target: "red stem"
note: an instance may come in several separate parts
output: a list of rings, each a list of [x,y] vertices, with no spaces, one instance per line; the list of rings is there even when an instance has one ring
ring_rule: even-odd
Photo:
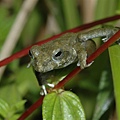
[[[108,22],[120,19],[120,15],[116,15],[108,18],[103,19],[90,23],[82,25],[78,27],[74,28],[70,30],[68,30],[52,37],[45,40],[41,41],[37,43],[34,44],[41,45],[45,43],[48,42],[57,38],[63,34],[69,32],[76,32],[84,30],[92,27],[98,25]],[[28,52],[31,47],[31,46],[28,47],[14,54],[7,58],[2,60],[1,62],[0,60],[0,67],[5,65],[11,62],[16,59],[20,58],[28,54]]]
[[[22,114],[18,120],[24,120],[26,118],[36,109],[42,104],[44,96],[43,96],[39,98],[31,107]]]

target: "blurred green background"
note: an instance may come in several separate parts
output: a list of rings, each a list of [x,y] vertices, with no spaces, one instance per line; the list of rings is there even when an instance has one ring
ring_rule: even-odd
[[[87,23],[104,18],[115,15],[120,13],[120,0],[37,0],[36,4],[29,14],[26,18],[26,22],[18,39],[17,43],[13,49],[12,54],[23,49],[28,46],[36,42],[52,36],[61,32],[78,26]],[[113,78],[112,76],[108,51],[106,51],[96,59],[92,66],[84,70],[76,76],[66,85],[65,89],[70,90],[77,94],[80,98],[81,102],[83,105],[86,115],[87,120],[107,120],[111,118],[111,120],[115,119],[116,111],[113,88]],[[40,92],[40,88],[34,75],[32,68],[26,68],[30,60],[29,55],[17,60],[10,63],[5,70],[0,82],[0,120],[5,120],[3,119],[12,120],[16,120],[24,111],[26,109],[36,101],[40,97],[39,92]],[[23,0],[0,0],[0,52],[2,52],[2,48],[11,29],[16,20],[19,13],[22,9],[22,7],[25,1]],[[41,107],[35,111],[32,115],[26,119],[30,120],[38,120],[42,119],[41,112]],[[55,75],[55,79],[58,80],[66,71],[68,69],[71,71],[73,67],[62,69],[58,72],[56,71]],[[108,24],[120,25],[117,20]],[[98,39],[96,43],[99,44],[101,43]],[[7,51],[7,47],[3,49]],[[106,107],[106,109],[102,108]]]

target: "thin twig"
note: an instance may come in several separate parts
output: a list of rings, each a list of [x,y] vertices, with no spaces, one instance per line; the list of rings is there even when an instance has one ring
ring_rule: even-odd
[[[26,23],[31,12],[35,6],[38,0],[25,0],[21,8],[19,13],[18,14],[16,19],[7,37],[1,51],[0,55],[0,59],[3,59],[9,56],[12,52],[15,47],[17,42],[24,27]],[[5,66],[1,68],[0,69],[0,78],[1,78],[4,71],[5,70]]]
[[[43,96],[39,98],[33,105],[20,116],[21,117],[17,119],[20,120],[24,120],[26,118],[34,111],[40,106],[41,106],[42,102],[43,102],[44,96]]]
[[[83,22],[85,23],[92,22],[94,20],[94,16],[95,8],[97,1],[95,0],[89,0],[89,3],[88,0],[81,0],[80,3],[82,11],[83,17]]]

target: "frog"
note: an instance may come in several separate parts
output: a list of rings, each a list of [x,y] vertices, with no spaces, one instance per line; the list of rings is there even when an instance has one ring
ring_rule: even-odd
[[[92,64],[89,64],[87,65],[86,61],[89,56],[96,50],[96,44],[94,40],[92,39],[102,37],[102,40],[105,42],[113,35],[119,30],[119,28],[113,27],[109,26],[111,27],[104,27],[95,29],[88,31],[75,33],[69,32],[71,33],[66,33],[62,35],[58,38],[49,42],[46,43],[40,46],[36,45],[32,46],[30,50],[29,51],[29,55],[31,59],[30,64],[33,68],[35,74],[41,87],[43,92],[41,92],[42,95],[46,95],[47,93],[46,88],[45,86],[47,85],[51,87],[54,87],[54,84],[47,83],[46,81],[49,77],[52,70],[59,69],[66,67],[76,62],[76,66],[78,66],[82,69],[83,69],[91,65]]]

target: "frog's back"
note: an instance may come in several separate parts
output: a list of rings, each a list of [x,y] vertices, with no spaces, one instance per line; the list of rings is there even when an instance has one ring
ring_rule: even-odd
[[[72,45],[76,43],[76,41],[77,33],[65,33],[65,34],[60,36],[60,37],[45,44],[44,43],[42,47],[44,47],[48,46],[49,47],[50,46],[52,47],[55,46],[53,47],[57,46],[58,47],[68,45]]]

